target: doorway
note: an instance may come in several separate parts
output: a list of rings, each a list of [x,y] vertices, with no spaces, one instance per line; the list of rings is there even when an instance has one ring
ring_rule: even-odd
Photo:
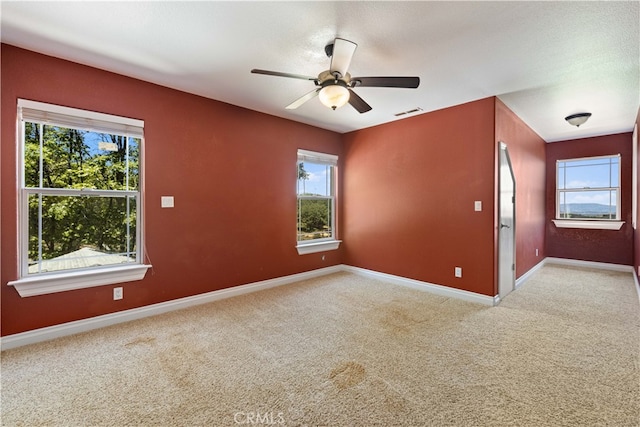
[[[515,207],[516,185],[515,178],[507,147],[504,142],[500,142],[499,155],[499,241],[498,252],[499,256],[498,265],[498,285],[499,297],[501,300],[509,294],[515,287]]]

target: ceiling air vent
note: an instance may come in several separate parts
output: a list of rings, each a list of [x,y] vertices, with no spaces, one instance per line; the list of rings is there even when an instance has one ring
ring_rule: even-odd
[[[396,117],[399,117],[405,115],[412,114],[418,112],[423,111],[422,108],[418,107],[413,109],[398,113],[395,114]]]

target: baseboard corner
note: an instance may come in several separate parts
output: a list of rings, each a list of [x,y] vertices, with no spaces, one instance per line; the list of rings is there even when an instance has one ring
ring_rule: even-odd
[[[530,269],[518,278],[516,279],[515,284],[515,289],[517,289],[521,286],[538,271],[547,263],[547,259],[545,256],[545,258],[541,260],[538,264],[535,265]]]
[[[369,277],[399,285],[427,292],[434,294],[481,304],[489,306],[496,306],[495,297],[445,286],[417,280],[404,277],[353,266],[343,265],[343,270],[349,272],[362,276]]]

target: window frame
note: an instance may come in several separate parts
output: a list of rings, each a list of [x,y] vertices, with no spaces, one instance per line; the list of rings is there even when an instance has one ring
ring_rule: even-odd
[[[144,265],[144,217],[143,213],[144,199],[144,121],[118,116],[22,99],[18,99],[17,108],[17,177],[18,181],[17,192],[18,204],[17,208],[18,279],[7,283],[15,288],[22,297],[93,287],[142,279],[151,265]],[[136,262],[45,272],[29,273],[28,253],[29,247],[29,197],[35,194],[46,196],[82,196],[135,198],[136,219],[135,242]],[[25,130],[25,122],[111,134],[139,139],[138,180],[137,190],[116,190],[27,187],[25,175],[25,155],[26,151]]]
[[[619,230],[625,222],[621,220],[621,212],[622,208],[621,203],[622,198],[621,193],[622,161],[620,153],[616,154],[565,159],[560,159],[556,161],[555,198],[556,205],[555,212],[555,218],[552,220],[557,227],[562,228],[605,229],[614,230]],[[577,162],[589,160],[610,159],[618,158],[617,179],[618,187],[596,187],[569,189],[561,189],[559,185],[560,169],[560,165],[570,162]],[[616,207],[615,218],[562,218],[560,212],[562,195],[570,193],[607,192],[611,193],[613,190],[616,194]],[[609,183],[611,186],[612,178],[612,170],[610,161],[609,166]]]
[[[300,255],[338,249],[341,241],[336,238],[337,234],[336,220],[337,200],[338,155],[316,152],[302,149],[298,149],[297,153],[296,170],[298,172],[300,163],[305,162],[319,164],[330,165],[332,175],[330,181],[329,196],[306,196],[298,194],[298,179],[296,179],[296,249]],[[298,213],[301,200],[330,200],[331,204],[331,236],[327,237],[309,240],[298,240],[299,230],[298,231],[299,220]]]

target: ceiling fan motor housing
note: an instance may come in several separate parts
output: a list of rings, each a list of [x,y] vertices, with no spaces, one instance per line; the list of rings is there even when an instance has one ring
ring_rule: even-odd
[[[325,83],[329,81],[330,82],[340,81],[344,82],[349,87],[351,80],[351,76],[348,72],[344,77],[338,73],[333,73],[329,70],[325,70],[319,74],[316,80],[316,85],[324,87]]]
[[[333,55],[333,51],[334,43],[331,43],[325,46],[325,52],[327,56],[327,57],[331,57]]]

